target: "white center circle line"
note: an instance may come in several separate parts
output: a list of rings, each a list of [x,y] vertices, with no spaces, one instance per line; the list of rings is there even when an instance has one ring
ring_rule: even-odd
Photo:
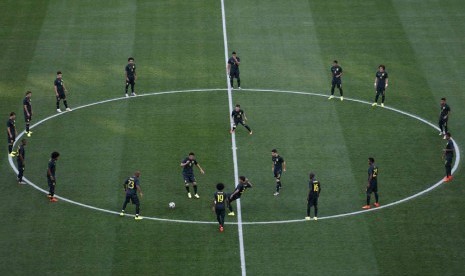
[[[356,215],[379,210],[397,205],[416,198],[429,192],[440,186],[443,182],[442,179],[433,185],[417,193],[407,197],[376,208],[320,217],[319,220],[339,218]],[[109,99],[84,105],[74,108],[72,112],[88,107],[121,100],[129,100],[140,97],[164,95],[182,93],[227,91],[227,89],[220,88],[216,89],[201,89],[179,90],[141,94],[134,97],[122,97]],[[257,89],[243,89],[240,91],[279,93],[305,95],[309,96],[328,97],[324,94],[308,92],[281,90]],[[61,200],[78,206],[94,210],[111,214],[118,215],[118,212],[82,203],[57,195],[54,195]],[[196,224],[217,224],[217,222],[211,221],[200,221],[176,219],[172,219],[144,216],[144,219],[168,222]],[[413,118],[426,124],[437,130],[440,130],[436,125],[416,115],[394,108],[385,106],[383,109],[385,109]],[[277,224],[300,222],[305,222],[305,219],[295,219],[291,220],[265,221],[248,222],[244,221],[241,224],[248,225]],[[455,151],[456,156],[452,173],[454,174],[458,167],[461,159],[459,145],[452,139],[454,143]],[[70,112],[62,112],[45,118],[32,125],[30,130],[56,117],[65,115]],[[48,191],[38,186],[26,178],[22,180],[37,190],[47,194]],[[371,103],[363,100],[348,98],[344,98],[344,100],[370,105]],[[10,166],[17,175],[18,171],[15,165],[12,157],[8,156]],[[18,136],[14,144],[16,144],[25,133],[23,130]],[[228,222],[225,224],[237,224],[237,222]],[[135,216],[133,215],[127,214],[127,216]]]

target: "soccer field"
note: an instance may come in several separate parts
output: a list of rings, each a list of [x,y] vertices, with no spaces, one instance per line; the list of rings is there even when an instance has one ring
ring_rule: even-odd
[[[461,275],[465,269],[465,218],[463,162],[458,163],[452,182],[442,183],[444,164],[441,156],[445,143],[436,130],[440,98],[445,97],[452,110],[449,127],[458,148],[456,165],[465,143],[465,96],[462,92],[460,72],[465,61],[463,37],[465,6],[461,1],[274,1],[200,1],[36,1],[0,1],[0,41],[1,45],[0,104],[5,123],[11,110],[17,113],[16,125],[19,133],[25,129],[21,103],[27,90],[32,90],[33,136],[27,139],[25,176],[29,185],[17,185],[14,169],[15,159],[8,159],[5,141],[0,170],[3,177],[4,195],[0,213],[3,219],[0,229],[0,275],[357,275]],[[211,207],[217,182],[225,182],[227,192],[232,192],[238,175],[246,175],[254,185],[233,205],[237,216],[226,216],[225,232],[220,233]],[[136,170],[141,170],[141,214],[145,219],[134,221],[134,205],[128,205],[126,217],[118,217],[124,198],[122,182]],[[201,199],[187,199],[179,163],[192,150],[205,171],[204,176],[195,169]],[[380,208],[364,211],[368,157],[374,157],[379,168]],[[313,171],[322,184],[318,221],[305,221],[308,174]],[[385,108],[370,106],[374,98],[373,80],[379,64],[385,64],[389,77]],[[51,151],[61,152],[57,165],[57,204],[47,201],[46,167]],[[331,78],[329,67],[335,58],[343,68],[344,101],[328,100]],[[56,113],[53,83],[57,70],[63,71],[71,112]],[[288,163],[280,196],[274,196],[275,182],[271,168],[271,150],[276,148]],[[235,50],[241,59],[241,89],[228,90],[225,60]],[[132,55],[137,65],[136,97],[124,98],[124,66]],[[239,125],[234,136],[230,134],[230,107],[239,103],[247,115],[253,135]],[[176,202],[176,209],[168,208],[168,202]]]

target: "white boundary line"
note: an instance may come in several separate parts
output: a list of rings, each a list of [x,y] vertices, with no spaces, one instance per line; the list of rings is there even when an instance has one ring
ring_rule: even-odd
[[[326,219],[330,219],[346,217],[379,210],[385,208],[395,206],[423,195],[433,190],[441,185],[444,182],[441,180],[426,189],[408,197],[399,200],[376,208],[323,217],[319,217],[319,220]],[[210,92],[223,91],[226,89],[222,88],[220,89],[201,89],[183,90],[160,92],[156,92],[139,95],[136,97],[152,96],[181,93],[204,92]],[[310,96],[327,97],[327,95],[315,93],[294,91],[278,90],[250,89],[242,89],[241,91],[261,92],[280,93],[304,95]],[[76,205],[94,210],[117,215],[118,212],[106,209],[96,207],[78,202],[56,195],[55,196],[63,201]],[[216,222],[167,219],[154,217],[144,217],[144,219],[168,222],[196,224],[216,224]],[[436,125],[422,118],[410,113],[389,107],[383,108],[393,111],[420,121],[432,127],[437,130],[440,130]],[[304,219],[296,219],[294,220],[268,221],[250,222],[242,222],[243,225],[283,224],[285,223],[306,222]],[[129,100],[132,98],[120,97],[88,104],[74,108],[74,110],[120,100]],[[454,174],[458,167],[461,159],[460,150],[458,145],[453,139],[454,143],[456,156],[452,173]],[[59,116],[69,113],[64,111],[63,113],[55,114],[41,120],[30,127],[32,129],[47,121]],[[23,179],[25,182],[34,188],[46,194],[49,193],[24,177]],[[10,166],[16,174],[19,173],[11,156],[8,156]],[[370,105],[372,103],[365,101],[356,99],[346,98],[344,100]],[[24,131],[18,135],[15,145],[25,133]],[[226,224],[238,224],[233,221]]]
[[[243,232],[242,221],[241,204],[240,199],[236,199],[237,213],[237,222],[239,242],[241,269],[242,276],[246,276],[246,267],[245,254]],[[225,65],[227,64],[229,51],[228,48],[227,32],[226,23],[226,17],[225,13],[224,0],[221,0],[222,25],[223,33],[224,45]],[[233,158],[235,186],[239,181],[238,169],[237,148],[235,133],[233,132],[231,135],[232,151]],[[226,81],[228,89],[229,116],[233,110],[233,104],[232,93],[227,71],[226,72]],[[230,118],[230,129],[232,128],[233,122],[231,115]]]

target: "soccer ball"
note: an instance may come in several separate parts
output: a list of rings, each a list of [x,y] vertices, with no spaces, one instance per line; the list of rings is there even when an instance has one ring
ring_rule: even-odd
[[[174,209],[175,207],[175,203],[174,202],[170,202],[168,206],[170,209]]]

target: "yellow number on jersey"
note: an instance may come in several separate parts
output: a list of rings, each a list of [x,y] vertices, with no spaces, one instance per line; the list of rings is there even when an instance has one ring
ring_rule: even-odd
[[[313,190],[314,192],[318,192],[319,191],[319,187],[318,183],[314,183],[313,186]]]
[[[128,188],[130,189],[134,189],[135,185],[135,182],[131,179],[129,179],[128,182]]]
[[[224,200],[224,195],[222,194],[217,194],[217,201],[218,203],[222,203]]]

